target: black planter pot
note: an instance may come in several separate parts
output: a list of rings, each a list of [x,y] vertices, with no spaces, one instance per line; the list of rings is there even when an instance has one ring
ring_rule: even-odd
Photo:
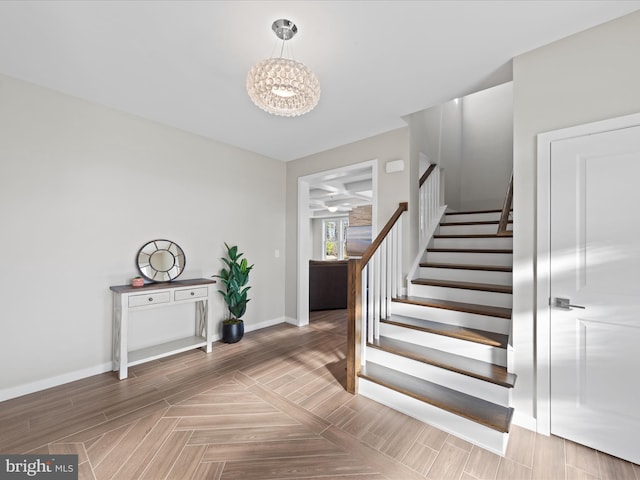
[[[237,323],[231,323],[223,322],[222,327],[222,341],[226,343],[236,343],[243,337],[244,333],[244,324],[242,320],[238,320]]]

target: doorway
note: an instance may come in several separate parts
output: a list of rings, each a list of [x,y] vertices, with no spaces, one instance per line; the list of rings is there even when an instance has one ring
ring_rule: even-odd
[[[640,225],[627,215],[640,200],[640,194],[634,184],[640,172],[640,115],[632,115],[540,135],[538,142],[538,305],[537,313],[538,365],[538,432],[554,434],[637,463],[640,459],[635,438],[640,428],[640,418],[636,405],[640,387],[634,379],[640,359],[640,320],[637,314],[640,308],[640,250],[637,239],[640,234]]]
[[[309,262],[314,256],[313,219],[317,220],[334,216],[340,212],[344,217],[353,206],[362,205],[365,201],[372,205],[372,232],[376,232],[377,204],[377,160],[372,160],[299,177],[298,182],[298,240],[297,244],[298,258],[297,276],[298,280],[297,299],[297,318],[299,326],[309,324]]]

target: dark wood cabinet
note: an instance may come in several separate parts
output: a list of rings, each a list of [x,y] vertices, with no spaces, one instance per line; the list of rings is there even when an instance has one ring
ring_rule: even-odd
[[[347,277],[348,261],[322,261],[310,260],[309,265],[309,309],[312,311],[318,310],[343,309],[347,309]]]

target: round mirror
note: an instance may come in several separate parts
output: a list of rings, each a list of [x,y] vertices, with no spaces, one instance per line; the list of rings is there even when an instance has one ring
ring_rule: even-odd
[[[137,266],[142,276],[149,280],[156,282],[165,282],[173,280],[179,276],[184,269],[186,261],[183,250],[174,242],[167,240],[158,239],[149,242],[140,249],[137,255]]]

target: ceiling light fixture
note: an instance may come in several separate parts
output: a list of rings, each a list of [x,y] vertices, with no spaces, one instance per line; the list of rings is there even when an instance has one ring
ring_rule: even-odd
[[[271,114],[282,116],[298,116],[309,112],[317,105],[320,95],[320,86],[316,75],[305,65],[292,59],[284,58],[283,56],[285,42],[293,37],[297,32],[297,26],[290,21],[285,19],[275,20],[272,25],[272,29],[278,38],[282,40],[282,46],[279,57],[266,59],[254,65],[250,70],[247,76],[246,85],[247,91],[252,101],[260,108]]]
[[[332,205],[327,205],[328,202],[325,202],[325,205],[328,211],[332,213],[333,213],[337,212],[338,208],[337,206],[330,204]],[[334,197],[332,194],[329,199],[329,203],[333,203]]]

